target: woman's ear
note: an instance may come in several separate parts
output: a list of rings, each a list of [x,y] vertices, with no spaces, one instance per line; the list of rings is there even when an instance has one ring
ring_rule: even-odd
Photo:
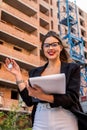
[[[63,50],[63,46],[61,44],[60,46],[60,50],[62,51]]]

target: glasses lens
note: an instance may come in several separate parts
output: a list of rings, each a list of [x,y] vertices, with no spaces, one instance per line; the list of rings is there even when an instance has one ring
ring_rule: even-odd
[[[48,47],[52,46],[50,47],[55,47],[59,45],[59,43],[57,42],[52,43],[48,44],[50,43],[44,43],[44,47],[50,48]]]
[[[49,43],[44,43],[44,47],[50,47]]]
[[[58,46],[58,43],[52,43],[51,46],[54,47]]]

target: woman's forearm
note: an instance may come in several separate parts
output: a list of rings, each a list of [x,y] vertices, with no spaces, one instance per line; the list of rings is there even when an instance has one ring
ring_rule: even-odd
[[[18,86],[20,91],[22,91],[26,86],[21,73],[20,73],[16,75],[16,83]]]
[[[52,103],[54,102],[54,97],[55,96],[46,94],[42,96],[42,100]]]

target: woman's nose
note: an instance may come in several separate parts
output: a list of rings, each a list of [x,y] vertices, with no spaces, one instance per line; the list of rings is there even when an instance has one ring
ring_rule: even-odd
[[[50,44],[49,49],[53,49],[53,46],[51,45]]]

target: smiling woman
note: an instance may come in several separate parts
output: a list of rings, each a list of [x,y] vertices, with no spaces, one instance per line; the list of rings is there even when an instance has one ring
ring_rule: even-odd
[[[51,92],[50,94],[45,92],[41,87],[37,85],[37,83],[33,85],[33,88],[29,83],[31,82],[24,82],[21,71],[19,65],[12,59],[8,59],[8,57],[5,61],[5,65],[6,69],[14,75],[15,75],[16,81],[18,86],[18,90],[22,98],[28,107],[29,106],[33,106],[32,117],[32,130],[61,130],[87,130],[87,115],[84,114],[80,105],[79,100],[80,79],[80,66],[76,63],[68,63],[68,60],[69,56],[66,50],[62,41],[57,33],[53,31],[49,31],[44,37],[42,44],[42,50],[47,60],[47,63],[42,66],[36,68],[29,71],[29,77],[35,77],[40,76],[40,77],[49,75],[53,75],[60,74],[64,73],[66,81],[66,88],[65,93],[60,93],[54,92],[56,93]],[[13,66],[11,69],[9,69],[8,66],[11,62]],[[60,86],[58,82],[56,87],[61,87],[61,84]],[[48,88],[51,86],[49,85],[46,87]],[[85,120],[84,122],[82,121]]]
[[[46,59],[48,59],[46,55],[45,54],[45,49],[46,51],[48,47],[48,53],[51,57],[55,52],[56,54],[59,53],[61,54],[58,54],[57,58],[58,60],[58,56],[61,60],[61,61],[66,62],[68,62],[70,58],[70,57],[67,51],[66,50],[64,45],[63,44],[63,43],[60,38],[58,34],[56,36],[56,33],[51,31],[48,33],[47,32],[47,36],[46,34],[42,42],[42,46],[41,46],[43,54]],[[60,49],[60,53],[59,51]]]

